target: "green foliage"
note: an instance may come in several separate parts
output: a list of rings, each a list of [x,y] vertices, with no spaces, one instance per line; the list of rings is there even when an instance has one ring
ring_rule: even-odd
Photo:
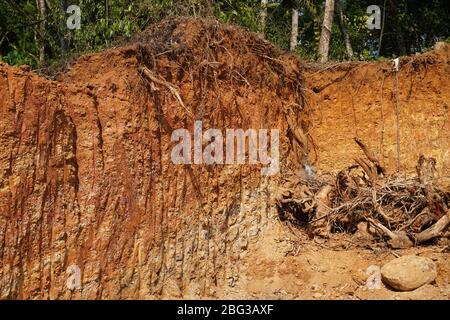
[[[47,12],[45,23],[45,50],[47,65],[57,64],[69,57],[90,51],[95,51],[112,45],[118,41],[129,38],[149,25],[167,17],[183,15],[215,17],[223,22],[236,24],[255,32],[263,33],[268,40],[285,50],[289,49],[292,8],[298,8],[300,16],[297,54],[308,60],[315,60],[318,56],[317,52],[323,18],[324,0],[268,0],[267,15],[264,26],[261,19],[261,0],[111,0],[107,1],[89,0],[46,0]],[[367,60],[376,58],[380,46],[380,56],[388,58],[403,53],[421,52],[432,46],[436,41],[449,41],[450,25],[450,2],[446,0],[342,0],[344,20],[354,52],[354,59]],[[0,0],[0,60],[13,65],[27,64],[35,68],[39,66],[39,49],[41,44],[39,34],[39,12],[36,0]],[[380,30],[369,30],[366,25],[367,15],[366,10],[369,5],[377,5],[382,8],[386,2],[386,20],[382,38]],[[343,60],[348,59],[346,48],[336,17],[333,26],[330,47],[330,60]],[[70,3],[81,7],[81,30],[69,30],[65,22],[70,15],[64,11]]]
[[[220,20],[226,23],[232,23],[237,24],[255,32],[261,32],[262,30],[260,15],[261,8],[260,1],[256,0],[224,0],[222,1],[217,1],[214,6],[215,14]]]
[[[277,7],[272,9],[268,17],[266,27],[264,31],[267,39],[279,47],[286,50],[289,49],[290,34],[291,22],[290,24],[291,14],[290,10],[282,6]]]
[[[87,8],[82,11],[82,27],[78,30],[73,30],[71,35],[74,51],[79,52],[85,50],[92,51],[106,46],[110,46],[114,39],[121,37],[129,38],[131,34],[139,29],[136,23],[133,23],[132,15],[133,9],[133,1],[116,0],[110,1],[108,17],[106,16],[105,7],[102,2],[91,0],[81,0],[79,4],[80,8]]]
[[[13,7],[4,1],[0,1],[0,42],[0,60],[4,61],[12,65],[21,65],[25,64],[32,65],[37,65],[38,46],[35,40],[35,33],[33,28],[27,27],[30,18],[33,17],[34,11],[34,1],[17,1]],[[19,7],[22,17],[27,17],[28,19],[18,18],[16,13]],[[6,46],[8,50],[2,51],[1,49]]]

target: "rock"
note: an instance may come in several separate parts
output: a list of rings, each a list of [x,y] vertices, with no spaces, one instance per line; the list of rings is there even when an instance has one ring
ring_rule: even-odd
[[[382,281],[393,288],[400,291],[411,291],[434,281],[437,275],[437,270],[436,265],[430,258],[408,255],[393,260],[385,264],[381,269]]]
[[[248,246],[248,240],[244,238],[240,240],[239,245],[241,250],[247,250]]]

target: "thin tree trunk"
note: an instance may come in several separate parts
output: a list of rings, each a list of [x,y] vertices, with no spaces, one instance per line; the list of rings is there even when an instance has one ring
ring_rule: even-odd
[[[379,57],[381,52],[382,45],[382,41],[384,33],[385,24],[386,12],[386,0],[384,0],[383,9],[383,17],[381,31],[379,41],[378,49],[377,53],[377,57]]]
[[[407,51],[405,40],[403,34],[402,30],[401,32],[401,27],[398,27],[397,30],[397,35],[398,45],[399,51],[401,56],[404,56],[408,54]]]
[[[298,9],[292,9],[292,13],[291,30],[290,49],[292,51],[294,51],[296,49],[298,40],[298,20],[299,14]]]
[[[328,62],[329,47],[331,38],[331,31],[333,22],[334,8],[335,0],[326,0],[325,7],[325,11],[324,18],[322,26],[322,30],[319,43],[319,52],[320,62]]]
[[[260,16],[261,22],[262,35],[265,37],[265,32],[267,16],[267,8],[268,0],[261,0],[261,6],[262,8]]]
[[[337,8],[338,18],[340,31],[341,31],[345,44],[347,52],[349,58],[352,58],[354,53],[352,47],[349,35],[346,29],[344,20],[342,4],[342,0],[338,0],[336,4]]]
[[[66,51],[65,37],[64,37],[66,29],[66,23],[65,18],[62,18],[60,21],[60,34],[59,36],[60,48],[63,55],[67,52]],[[67,11],[66,10],[67,5],[65,0],[61,0],[59,1],[60,9],[63,12]]]
[[[37,5],[39,13],[39,21],[40,19],[39,28],[39,33],[38,31],[39,37],[39,66],[42,66],[41,67],[45,65],[45,40],[46,34],[45,36],[46,30],[45,22],[46,16],[46,7],[45,0],[37,0]]]

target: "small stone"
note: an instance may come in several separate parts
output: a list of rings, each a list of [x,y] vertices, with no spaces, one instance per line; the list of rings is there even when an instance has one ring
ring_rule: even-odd
[[[247,239],[241,239],[240,242],[240,249],[243,250],[247,250],[248,246],[248,242]]]
[[[430,258],[407,255],[393,260],[385,264],[381,269],[382,281],[386,284],[395,289],[401,291],[411,291],[434,281],[437,275],[437,270],[436,265]]]
[[[313,296],[313,298],[318,299],[319,299],[323,296],[322,295],[321,293],[315,293]]]
[[[256,237],[258,235],[259,231],[259,227],[255,226],[256,227],[252,227],[248,232],[248,236],[251,237]]]

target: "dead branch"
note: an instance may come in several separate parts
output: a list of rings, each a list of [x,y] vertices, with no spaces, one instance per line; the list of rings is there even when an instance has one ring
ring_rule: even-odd
[[[434,216],[436,220],[440,219],[447,212],[447,208],[440,195],[435,190],[433,185],[433,181],[435,177],[436,167],[436,161],[433,157],[426,158],[422,155],[420,155],[416,169],[419,180],[421,184],[422,189],[426,196],[427,202],[431,212]]]
[[[381,205],[378,203],[375,189],[373,190],[372,191],[372,198],[373,206],[375,210],[383,219],[390,227],[391,222],[392,224],[393,222],[393,220],[389,217],[387,215],[384,211]]]
[[[393,232],[383,225],[381,223],[377,222],[370,218],[367,218],[367,221],[370,223],[384,234],[384,235],[389,237],[390,239],[388,243],[393,247],[391,248],[408,248],[413,246],[412,242],[408,237],[405,232]]]
[[[442,217],[434,225],[427,229],[416,235],[415,234],[415,239],[417,243],[422,243],[429,240],[437,237],[441,235],[442,232],[446,229],[450,222],[450,210],[448,210],[446,214]]]
[[[364,144],[362,140],[356,137],[355,136],[354,140],[358,145],[364,153],[367,158],[375,165],[377,170],[377,174],[383,174],[383,176],[386,172],[385,168],[382,166],[379,160],[371,150]]]
[[[342,230],[352,232],[361,221],[367,221],[383,236],[389,239],[388,244],[394,248],[407,248],[434,238],[444,236],[446,229],[450,223],[450,212],[445,201],[450,200],[450,192],[441,189],[433,184],[433,180],[435,173],[435,159],[420,157],[417,169],[418,177],[414,176],[395,174],[382,174],[383,170],[376,166],[378,161],[360,140],[358,144],[362,149],[367,159],[358,158],[355,165],[339,172],[334,182],[316,177],[303,181],[294,176],[285,182],[281,198],[278,202],[280,208],[287,207],[294,212],[294,218],[300,216],[295,212],[301,212],[303,221],[307,217],[306,225],[309,235],[329,236],[331,230]],[[437,216],[444,208],[446,214]],[[361,171],[354,168],[360,168],[365,172],[363,177]]]
[[[376,170],[374,170],[374,168],[363,159],[361,158],[355,158],[354,160],[358,163],[361,168],[365,171],[371,181],[374,182],[376,181],[378,176],[377,175]]]
[[[315,222],[310,223],[311,230],[313,234],[322,236],[323,237],[328,237],[331,229],[331,226],[328,221],[324,217],[328,216],[330,210],[330,193],[332,190],[332,185],[326,185],[322,187],[315,197],[315,201],[317,204],[315,215]]]

